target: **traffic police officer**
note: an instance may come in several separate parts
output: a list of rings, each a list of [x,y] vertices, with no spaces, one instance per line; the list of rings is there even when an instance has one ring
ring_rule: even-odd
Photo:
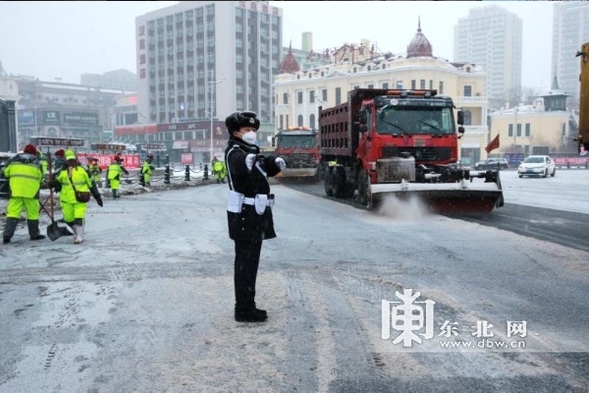
[[[227,169],[229,190],[227,211],[229,236],[235,242],[234,276],[235,296],[235,319],[240,322],[261,322],[267,319],[267,311],[256,308],[255,299],[256,279],[261,249],[263,240],[276,237],[273,223],[272,206],[274,202],[274,195],[270,193],[270,188],[267,178],[274,176],[287,167],[285,161],[279,157],[259,155],[260,150],[256,143],[256,135],[260,122],[255,112],[234,112],[226,118],[225,123],[230,135],[225,153],[225,165]]]

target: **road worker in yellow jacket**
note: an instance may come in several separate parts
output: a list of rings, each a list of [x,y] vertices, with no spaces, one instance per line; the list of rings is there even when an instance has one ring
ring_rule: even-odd
[[[102,170],[100,167],[99,162],[97,158],[90,158],[89,160],[88,167],[88,171],[90,175],[92,180],[96,183],[97,187],[102,187],[102,181],[101,176]]]
[[[86,169],[80,164],[75,153],[71,150],[66,150],[64,156],[67,164],[66,168],[60,171],[52,184],[59,193],[64,220],[74,231],[74,243],[78,244],[83,242],[85,220],[85,216],[87,209],[87,202],[80,201],[76,198],[75,191],[86,192],[90,192],[100,206],[104,206],[102,200],[95,183],[91,179]]]
[[[30,240],[40,240],[46,238],[39,232],[39,212],[40,208],[39,199],[39,192],[43,176],[43,171],[38,158],[36,146],[29,144],[25,146],[23,152],[10,159],[2,171],[3,176],[9,180],[10,198],[6,208],[6,222],[3,234],[3,243],[10,243],[16,229],[23,207],[26,211]]]
[[[225,183],[226,171],[225,163],[222,161],[217,159],[217,157],[214,157],[212,161],[212,171],[215,176],[216,180],[217,183],[221,183],[219,182]]]
[[[127,169],[123,165],[123,159],[118,155],[116,155],[113,161],[107,169],[106,177],[109,185],[111,189],[113,198],[120,198],[119,192],[120,182],[120,178],[123,173],[128,175],[129,173]]]
[[[147,187],[151,187],[151,183],[150,182],[153,172],[156,169],[153,165],[153,158],[154,158],[153,154],[148,154],[145,161],[144,161],[142,166],[141,173],[140,181],[141,185]]]

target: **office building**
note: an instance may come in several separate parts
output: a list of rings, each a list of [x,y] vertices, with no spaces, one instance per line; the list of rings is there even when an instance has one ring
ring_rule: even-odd
[[[87,86],[91,86],[103,88],[117,89],[129,92],[137,92],[137,75],[130,71],[123,69],[118,70],[110,71],[103,74],[96,74],[86,73],[81,75],[81,84]]]
[[[471,9],[467,17],[460,18],[454,29],[454,62],[472,62],[487,72],[486,93],[491,108],[498,109],[505,106],[510,99],[512,92],[521,90],[522,57],[522,39],[523,21],[514,14],[497,5],[493,5]]]
[[[569,102],[575,104],[571,105],[577,109],[580,92],[579,76],[580,72],[580,59],[574,55],[581,49],[582,44],[589,41],[589,3],[585,2],[555,2],[553,6],[553,30],[552,53],[552,74],[557,77],[561,89],[570,95]]]
[[[257,112],[262,123],[272,122],[274,118],[272,80],[278,72],[282,50],[282,10],[269,5],[269,1],[184,1],[172,6],[148,13],[136,18],[136,31],[139,109],[140,117],[147,119],[146,123],[171,123],[199,119],[224,118],[235,110],[251,110]]]

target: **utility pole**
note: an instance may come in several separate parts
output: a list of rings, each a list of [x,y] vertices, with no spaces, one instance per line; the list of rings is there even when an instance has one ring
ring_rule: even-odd
[[[214,131],[213,127],[214,111],[214,92],[216,89],[216,85],[217,85],[223,82],[225,78],[221,78],[220,80],[215,81],[213,80],[209,81],[210,89],[209,87],[210,97],[210,113],[209,111],[210,119],[210,154],[209,161],[213,160],[214,148],[213,141]]]

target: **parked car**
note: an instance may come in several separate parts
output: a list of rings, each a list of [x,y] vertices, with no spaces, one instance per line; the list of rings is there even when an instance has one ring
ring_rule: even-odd
[[[538,176],[547,177],[549,174],[552,178],[555,176],[556,166],[554,160],[550,156],[544,155],[532,155],[527,157],[526,157],[524,161],[519,165],[518,170],[518,175],[521,179],[524,176]]]
[[[506,158],[487,158],[486,160],[475,163],[473,168],[476,170],[480,170],[497,169],[497,168],[501,169],[505,169],[509,168],[509,164]]]

